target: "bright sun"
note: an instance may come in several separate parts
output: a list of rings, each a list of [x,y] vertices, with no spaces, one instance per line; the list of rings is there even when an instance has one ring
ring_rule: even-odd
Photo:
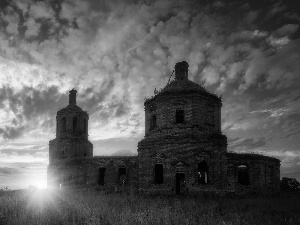
[[[47,187],[47,182],[45,180],[41,179],[37,179],[35,180],[31,180],[27,183],[29,183],[28,187],[35,187],[39,189],[46,189]]]

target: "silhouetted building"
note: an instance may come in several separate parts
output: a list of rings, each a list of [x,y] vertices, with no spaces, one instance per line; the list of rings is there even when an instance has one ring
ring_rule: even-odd
[[[280,178],[280,161],[274,158],[255,154],[247,154],[227,153],[227,138],[221,131],[221,109],[222,103],[221,98],[188,79],[188,63],[184,61],[175,64],[175,79],[169,83],[161,91],[156,91],[154,96],[145,100],[145,137],[138,144],[138,156],[117,157],[109,156],[105,157],[93,156],[92,144],[88,140],[88,114],[80,109],[76,104],[76,91],[71,89],[69,105],[57,113],[57,131],[56,138],[49,143],[49,155],[48,184],[56,186],[81,185],[99,186],[104,189],[114,188],[122,186],[148,192],[173,193],[182,194],[187,191],[194,192],[228,190],[278,189]]]

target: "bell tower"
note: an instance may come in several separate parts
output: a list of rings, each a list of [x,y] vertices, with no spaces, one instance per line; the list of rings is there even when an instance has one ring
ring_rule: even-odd
[[[57,164],[65,160],[86,157],[93,157],[93,147],[92,143],[88,139],[88,126],[89,114],[85,111],[80,108],[76,103],[76,97],[77,91],[73,89],[69,91],[69,105],[62,109],[57,112],[56,119],[56,138],[49,142],[49,157],[48,178],[48,182],[53,183],[52,181],[49,181],[53,176],[50,175],[54,173]]]

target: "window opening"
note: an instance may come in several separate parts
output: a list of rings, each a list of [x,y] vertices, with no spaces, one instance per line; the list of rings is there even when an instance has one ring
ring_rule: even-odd
[[[157,120],[156,115],[151,115],[150,122],[150,129],[153,129],[157,127]]]
[[[175,190],[176,188],[176,194],[183,195],[186,190],[186,185],[185,174],[183,173],[176,173],[176,185]]]
[[[126,168],[120,168],[118,169],[119,179],[119,183],[122,187],[123,186],[126,184],[126,177],[127,173]]]
[[[62,131],[66,131],[66,117],[63,117],[62,120]]]
[[[176,112],[176,123],[184,123],[184,110],[181,110],[177,109]]]
[[[73,132],[76,132],[77,130],[77,117],[73,117]]]
[[[84,129],[83,127],[83,132],[86,133],[87,133],[87,123],[85,118],[83,121]]]
[[[105,174],[106,168],[99,168],[99,177],[98,184],[103,186],[105,183]]]
[[[158,184],[163,184],[164,180],[163,182],[163,165],[161,164],[155,164],[154,173],[155,171],[155,183]]]
[[[206,162],[205,161],[201,161],[203,162],[198,163],[198,168],[197,172],[198,176],[198,184],[207,184],[208,182],[208,166]]]
[[[239,166],[238,167],[238,183],[242,184],[243,185],[248,185],[249,183],[248,167],[245,165],[241,165]]]

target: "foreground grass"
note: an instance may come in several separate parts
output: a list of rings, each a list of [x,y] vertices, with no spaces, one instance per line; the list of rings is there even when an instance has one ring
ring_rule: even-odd
[[[34,191],[0,191],[0,224],[14,224],[12,225],[25,224],[173,224],[177,225],[188,224],[276,224],[300,224],[300,195],[284,194],[274,197],[262,197],[235,199],[229,199],[225,198],[217,199],[211,199],[200,197],[194,198],[186,196],[168,196],[143,196],[119,194],[105,194],[89,191],[77,191],[59,190],[58,192]]]

